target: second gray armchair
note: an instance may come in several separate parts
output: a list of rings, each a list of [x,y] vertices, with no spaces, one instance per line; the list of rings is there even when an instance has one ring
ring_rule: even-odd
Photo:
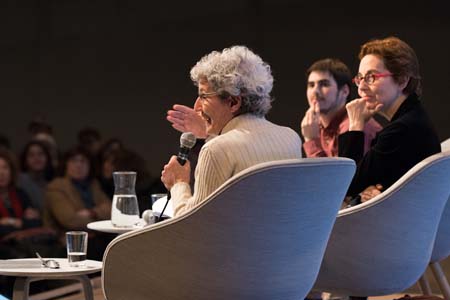
[[[428,158],[417,164],[394,184],[380,195],[360,205],[340,211],[331,235],[320,271],[315,286],[316,290],[355,296],[374,296],[385,295],[400,292],[414,284],[424,272],[430,260],[440,219],[450,193],[450,153],[439,153]]]

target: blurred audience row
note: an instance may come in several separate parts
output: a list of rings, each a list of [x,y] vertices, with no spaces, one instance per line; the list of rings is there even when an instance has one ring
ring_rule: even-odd
[[[61,154],[54,139],[51,126],[42,121],[32,121],[29,126],[31,137],[19,155],[12,152],[9,139],[0,134],[0,259],[28,257],[34,257],[36,251],[47,257],[65,257],[65,232],[72,230],[87,230],[87,224],[97,220],[110,219],[111,203],[114,192],[113,171],[137,171],[136,192],[141,212],[151,207],[151,193],[166,192],[158,177],[154,181],[146,168],[146,161],[135,152],[129,149],[118,139],[112,138],[103,142],[97,129],[87,128],[80,130],[76,146]],[[89,232],[88,259],[101,260],[104,249],[113,236],[96,232]]]

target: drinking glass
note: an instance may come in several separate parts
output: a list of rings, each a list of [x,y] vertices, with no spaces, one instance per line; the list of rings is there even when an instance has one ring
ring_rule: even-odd
[[[168,195],[165,193],[154,193],[156,194],[151,194],[151,198],[152,206],[153,209],[153,204],[159,199],[163,197],[165,197]]]
[[[71,231],[66,233],[66,240],[67,254],[69,265],[74,267],[85,266],[87,252],[88,236],[87,232],[81,231]]]

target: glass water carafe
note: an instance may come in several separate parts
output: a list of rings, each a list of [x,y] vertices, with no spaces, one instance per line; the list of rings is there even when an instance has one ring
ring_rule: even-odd
[[[135,191],[136,172],[126,172],[122,171],[120,172],[113,172],[113,176],[115,189],[113,199],[111,217],[112,225],[118,227],[131,227],[139,222],[139,211],[137,199]]]

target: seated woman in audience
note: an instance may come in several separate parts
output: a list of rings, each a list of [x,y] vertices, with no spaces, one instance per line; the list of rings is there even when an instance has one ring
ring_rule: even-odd
[[[353,199],[355,203],[359,201],[367,201],[389,187],[410,169],[422,160],[431,155],[440,152],[440,143],[435,130],[419,98],[421,94],[421,82],[418,59],[413,49],[405,42],[395,37],[390,37],[383,39],[370,41],[362,45],[359,55],[360,60],[359,71],[354,80],[358,88],[358,93],[361,98],[353,100],[346,105],[349,118],[349,131],[339,136],[339,156],[353,158],[357,164],[357,170],[349,189],[347,199]],[[377,135],[373,141],[370,149],[364,156],[364,125],[376,112],[382,115],[390,122]]]
[[[53,167],[57,169],[59,162],[59,152],[57,143],[53,134],[53,129],[51,125],[46,122],[44,116],[39,116],[31,121],[28,126],[28,130],[31,136],[30,140],[40,141],[46,145],[50,153]]]
[[[12,153],[5,149],[0,149],[0,243],[2,243],[6,240],[11,238],[13,233],[17,232],[24,229],[41,226],[41,217],[39,211],[31,206],[30,200],[27,194],[22,190],[16,187],[17,170],[14,157]],[[12,253],[15,249],[9,249]],[[7,258],[3,254],[1,258]]]
[[[45,224],[59,231],[62,240],[66,231],[75,230],[87,230],[87,224],[94,221],[99,220],[110,219],[111,207],[111,201],[101,189],[99,183],[94,177],[90,155],[86,150],[80,147],[76,147],[67,152],[62,165],[64,177],[55,179],[48,184],[45,196],[46,207],[45,214]],[[88,258],[93,259],[101,259],[103,251],[107,244],[108,239],[101,235],[93,232],[89,232]]]
[[[55,232],[50,229],[42,227],[42,221],[40,211],[34,208],[27,194],[21,189],[16,187],[18,169],[16,163],[14,155],[10,151],[0,147],[0,259],[5,259],[35,257],[36,251],[45,257],[59,257],[65,254],[65,249],[58,246]],[[14,282],[14,277],[0,276],[0,294],[11,296]],[[41,282],[37,284],[33,284],[33,289],[38,291],[47,287],[46,283]]]
[[[114,185],[112,177],[113,167],[113,161],[119,152],[125,149],[123,143],[119,139],[115,138],[110,138],[103,143],[98,152],[96,157],[95,166],[97,177],[103,190],[111,199],[114,192]]]
[[[39,141],[31,141],[26,144],[20,158],[22,174],[19,174],[18,186],[28,194],[30,198],[32,206],[42,212],[43,210],[43,194],[48,182],[52,180],[54,176],[54,170],[51,158],[50,153],[45,144]]]
[[[126,149],[122,141],[117,138],[109,138],[103,143],[98,151],[97,157],[97,161],[100,162],[104,160],[111,152],[113,152]]]

